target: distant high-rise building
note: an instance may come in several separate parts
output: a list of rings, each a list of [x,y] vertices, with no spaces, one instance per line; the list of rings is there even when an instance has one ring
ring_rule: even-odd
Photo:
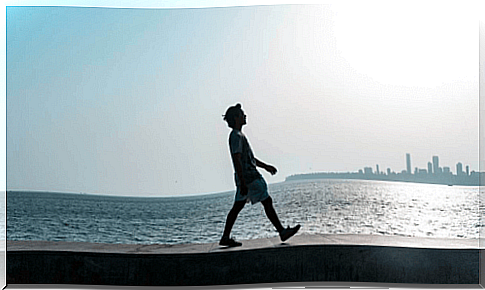
[[[433,173],[433,169],[432,164],[431,162],[428,162],[428,174],[432,174]]]
[[[409,174],[411,174],[411,162],[410,155],[408,152],[406,155],[407,172]]]
[[[418,175],[418,171],[419,171],[418,167],[415,167],[414,174],[417,175]]]
[[[469,167],[467,164],[466,169],[466,174],[468,177],[470,173],[469,172]]]
[[[379,169],[379,165],[377,163],[376,168],[376,174],[379,175],[380,173]]]
[[[450,168],[451,167],[443,167],[443,173],[447,175],[449,175],[451,173]]]
[[[387,175],[390,176],[391,174],[391,169],[389,168],[387,168]]]
[[[462,162],[461,164],[460,162],[456,164],[456,175],[460,176],[463,175],[463,169]]]
[[[371,167],[365,167],[364,170],[364,174],[367,175],[371,175],[373,174],[372,169]]]
[[[439,160],[438,156],[434,156],[432,157],[433,163],[433,173],[435,174],[439,174],[440,170],[439,165]]]

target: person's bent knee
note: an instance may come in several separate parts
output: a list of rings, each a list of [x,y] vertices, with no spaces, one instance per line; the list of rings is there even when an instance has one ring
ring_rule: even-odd
[[[262,203],[264,207],[271,206],[272,204],[272,200],[271,196],[268,196],[266,199],[261,202]]]
[[[232,209],[230,210],[238,212],[242,210],[242,209],[245,205],[246,201],[236,201],[233,205]]]

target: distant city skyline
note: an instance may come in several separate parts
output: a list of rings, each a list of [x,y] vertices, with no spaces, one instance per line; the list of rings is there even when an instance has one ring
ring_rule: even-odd
[[[394,171],[388,167],[385,172],[379,170],[379,164],[376,164],[375,168],[367,166],[355,172],[316,172],[290,175],[284,180],[288,181],[306,179],[357,179],[372,180],[395,181],[438,184],[457,185],[466,185],[477,186],[481,183],[485,182],[485,172],[470,171],[469,165],[465,165],[467,170],[463,171],[463,164],[460,162],[456,163],[456,174],[454,174],[449,166],[439,167],[439,156],[432,156],[432,162],[428,162],[427,169],[414,168],[414,174],[411,165],[411,154],[406,152],[405,164],[405,168],[399,172]]]
[[[428,162],[427,169],[423,169],[416,167],[412,170],[411,161],[411,154],[406,152],[406,167],[399,173],[405,173],[414,175],[421,174],[452,174],[453,172],[449,166],[439,167],[439,156],[432,156],[432,162]],[[463,162],[457,162],[455,166],[456,166],[455,175],[470,175],[471,172],[477,172],[474,170],[470,170],[469,165],[466,165],[466,171],[463,171]],[[376,168],[375,173],[372,167],[364,167],[364,172],[370,172],[373,174],[382,174],[397,173],[388,167],[386,172],[379,170],[379,164],[376,164]]]

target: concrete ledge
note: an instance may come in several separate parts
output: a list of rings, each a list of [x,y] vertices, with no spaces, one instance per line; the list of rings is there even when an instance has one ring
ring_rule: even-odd
[[[243,241],[243,247],[222,249],[218,244],[155,245],[100,244],[88,243],[31,241],[7,241],[7,284],[77,284],[145,286],[193,286],[325,281],[336,282],[362,282],[432,284],[480,284],[480,252],[478,240],[394,237],[369,235],[297,235],[284,244],[276,238]]]

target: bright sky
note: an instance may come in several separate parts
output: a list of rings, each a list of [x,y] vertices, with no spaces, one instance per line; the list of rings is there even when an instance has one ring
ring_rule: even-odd
[[[183,9],[113,9],[113,2],[83,1],[82,6],[112,6],[108,8],[65,7],[8,7],[7,12],[7,90],[7,150],[7,189],[45,190],[139,196],[194,194],[234,190],[233,169],[228,149],[229,129],[221,117],[228,107],[240,102],[247,115],[247,125],[243,129],[257,158],[278,168],[278,174],[273,176],[261,170],[268,183],[281,182],[290,174],[320,171],[357,171],[366,166],[399,171],[406,168],[405,155],[411,153],[412,167],[426,168],[433,155],[440,156],[440,166],[449,166],[454,173],[457,161],[475,171],[479,170],[479,54],[478,21],[474,5],[460,5],[405,2],[356,2],[352,4],[247,6],[256,3],[211,1],[207,6],[235,6],[239,7]],[[167,1],[165,7],[200,7],[188,1]],[[116,7],[156,7],[150,2],[132,4],[117,1]],[[48,0],[44,5],[61,5]],[[62,5],[77,5],[72,1]]]

